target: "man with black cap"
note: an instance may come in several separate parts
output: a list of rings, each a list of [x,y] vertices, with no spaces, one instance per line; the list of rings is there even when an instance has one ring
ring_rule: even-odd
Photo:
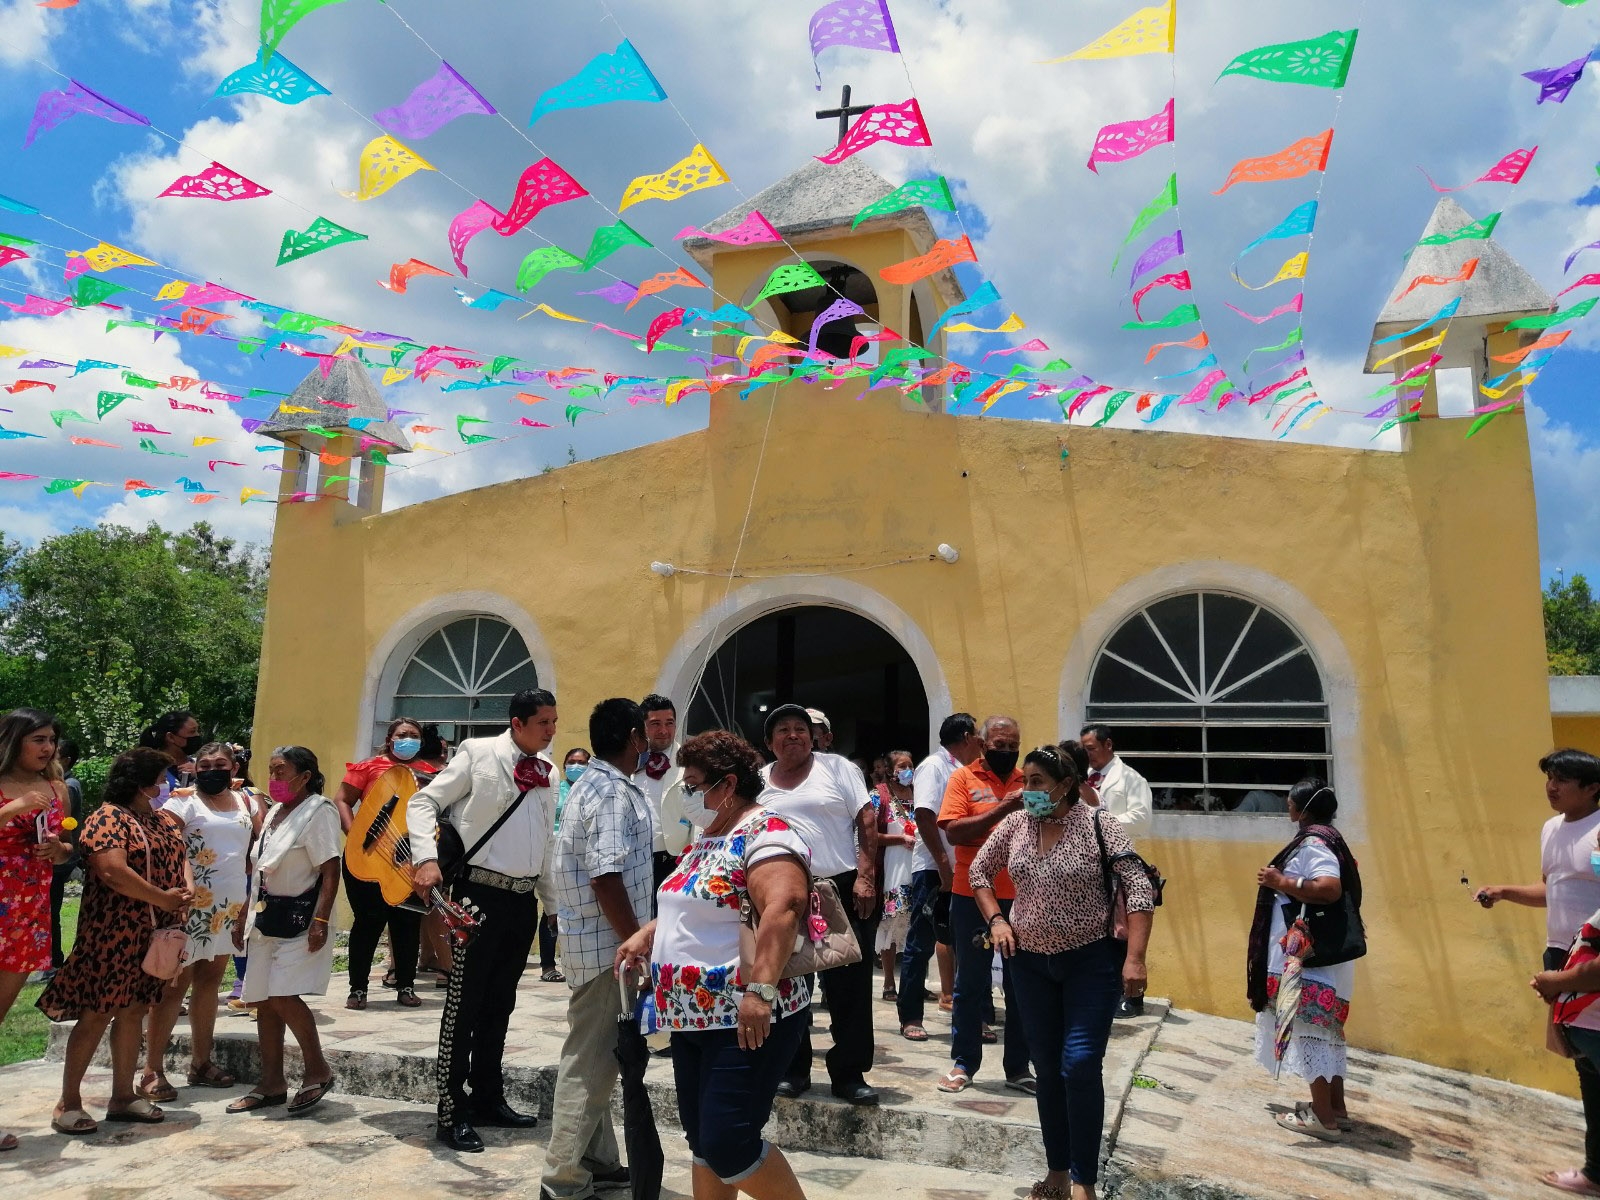
[[[834,1095],[856,1105],[876,1105],[880,1097],[864,1078],[874,1059],[871,952],[875,939],[877,823],[869,792],[859,771],[847,759],[815,749],[811,716],[804,707],[783,703],[767,714],[764,729],[766,743],[776,761],[761,771],[766,786],[757,802],[782,816],[810,848],[812,876],[831,879],[851,916],[853,930],[863,953],[858,962],[821,973],[820,980],[828,1008],[834,1045],[825,1057]],[[809,1029],[777,1094],[792,1099],[809,1089],[812,1053]]]

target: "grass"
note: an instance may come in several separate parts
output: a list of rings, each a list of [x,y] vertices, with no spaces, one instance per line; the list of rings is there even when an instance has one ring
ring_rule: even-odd
[[[44,984],[26,985],[0,1027],[0,1066],[43,1057],[48,1038],[49,1021],[35,1006],[35,1002],[44,989]],[[64,950],[69,951],[75,935],[80,903],[79,897],[69,896],[64,900],[61,913]]]

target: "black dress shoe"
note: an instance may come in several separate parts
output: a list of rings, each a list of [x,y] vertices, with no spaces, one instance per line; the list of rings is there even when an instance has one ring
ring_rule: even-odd
[[[1114,1015],[1118,1019],[1126,1019],[1144,1016],[1144,1003],[1142,997],[1124,997],[1120,1001]]]
[[[810,1079],[785,1079],[780,1082],[776,1090],[776,1095],[781,1098],[796,1099],[810,1089],[812,1085]]]
[[[622,1188],[631,1186],[631,1173],[628,1165],[621,1165],[610,1171],[592,1173],[592,1182],[596,1187],[611,1188]]]
[[[863,1080],[848,1084],[834,1084],[831,1089],[833,1095],[854,1106],[877,1106],[880,1100],[879,1093]]]
[[[437,1140],[459,1152],[475,1153],[484,1151],[484,1143],[471,1124],[463,1120],[448,1125],[440,1124],[436,1134]]]
[[[538,1117],[533,1114],[522,1113],[514,1110],[503,1100],[494,1105],[473,1106],[473,1118],[476,1124],[492,1127],[513,1128],[532,1128],[538,1124]]]

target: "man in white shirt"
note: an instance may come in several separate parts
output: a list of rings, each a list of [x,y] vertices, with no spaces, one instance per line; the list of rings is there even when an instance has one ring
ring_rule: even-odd
[[[454,898],[471,901],[483,915],[477,937],[466,948],[457,948],[442,1020],[436,1071],[439,1094],[437,1139],[459,1151],[480,1152],[485,1148],[473,1125],[525,1128],[537,1124],[536,1116],[515,1111],[505,1102],[501,1059],[517,990],[537,929],[540,899],[549,912],[552,896],[542,879],[554,817],[553,760],[544,752],[555,736],[558,715],[554,695],[543,689],[516,693],[509,705],[510,729],[497,737],[464,740],[449,763],[408,801],[407,820],[416,892],[426,901],[430,890],[444,882],[438,861],[437,831],[441,816],[447,816],[460,837],[467,864],[454,883]]]
[[[1122,826],[1133,843],[1151,832],[1153,805],[1150,787],[1145,779],[1116,755],[1109,727],[1099,722],[1083,726],[1079,741],[1088,758],[1091,770],[1087,782],[1097,791],[1100,806]]]
[[[939,926],[948,927],[948,907],[953,878],[953,858],[949,843],[937,823],[947,785],[955,770],[976,760],[984,746],[972,714],[958,712],[943,719],[939,733],[940,746],[916,767],[913,783],[913,798],[918,840],[912,851],[912,880],[909,904],[911,919],[902,951],[897,1006],[902,1035],[917,1042],[928,1038],[923,1025],[927,965],[935,951]],[[941,920],[937,910],[945,909]]]
[[[652,918],[652,866],[655,820],[644,791],[633,778],[648,754],[644,716],[639,705],[623,697],[597,704],[589,720],[591,761],[570,792],[551,857],[551,874],[557,890],[564,965],[569,985],[568,1026],[554,1090],[552,1123],[541,1189],[542,1200],[571,1200],[592,1196],[596,1185],[626,1186],[630,1173],[621,1164],[611,1113],[611,1095],[620,1070],[615,1054],[622,1001],[612,968],[618,946]]]
[[[650,694],[638,705],[643,712],[648,751],[642,772],[635,779],[649,799],[656,823],[653,851],[654,884],[657,889],[672,872],[677,860],[688,845],[692,830],[682,811],[679,793],[683,770],[677,766],[676,709],[672,699],[658,694]]]

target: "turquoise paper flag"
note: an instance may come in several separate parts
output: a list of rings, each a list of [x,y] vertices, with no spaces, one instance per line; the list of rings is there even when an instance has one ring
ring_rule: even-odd
[[[598,55],[573,77],[541,94],[535,103],[529,122],[530,126],[545,114],[560,110],[592,106],[623,100],[658,102],[666,100],[666,93],[630,42],[625,38],[612,53]]]
[[[295,105],[315,96],[332,94],[326,88],[282,55],[273,54],[264,65],[258,61],[253,61],[224,78],[214,93],[215,98],[243,94],[259,94],[284,105]]]
[[[924,340],[930,340],[953,318],[973,312],[1000,301],[1001,297],[993,282],[985,281],[968,299],[953,306],[944,313],[927,332]]]
[[[1290,238],[1311,233],[1314,227],[1318,205],[1316,200],[1306,202],[1295,209],[1275,228],[1245,246],[1237,256],[1241,258],[1246,254],[1268,241]]]

